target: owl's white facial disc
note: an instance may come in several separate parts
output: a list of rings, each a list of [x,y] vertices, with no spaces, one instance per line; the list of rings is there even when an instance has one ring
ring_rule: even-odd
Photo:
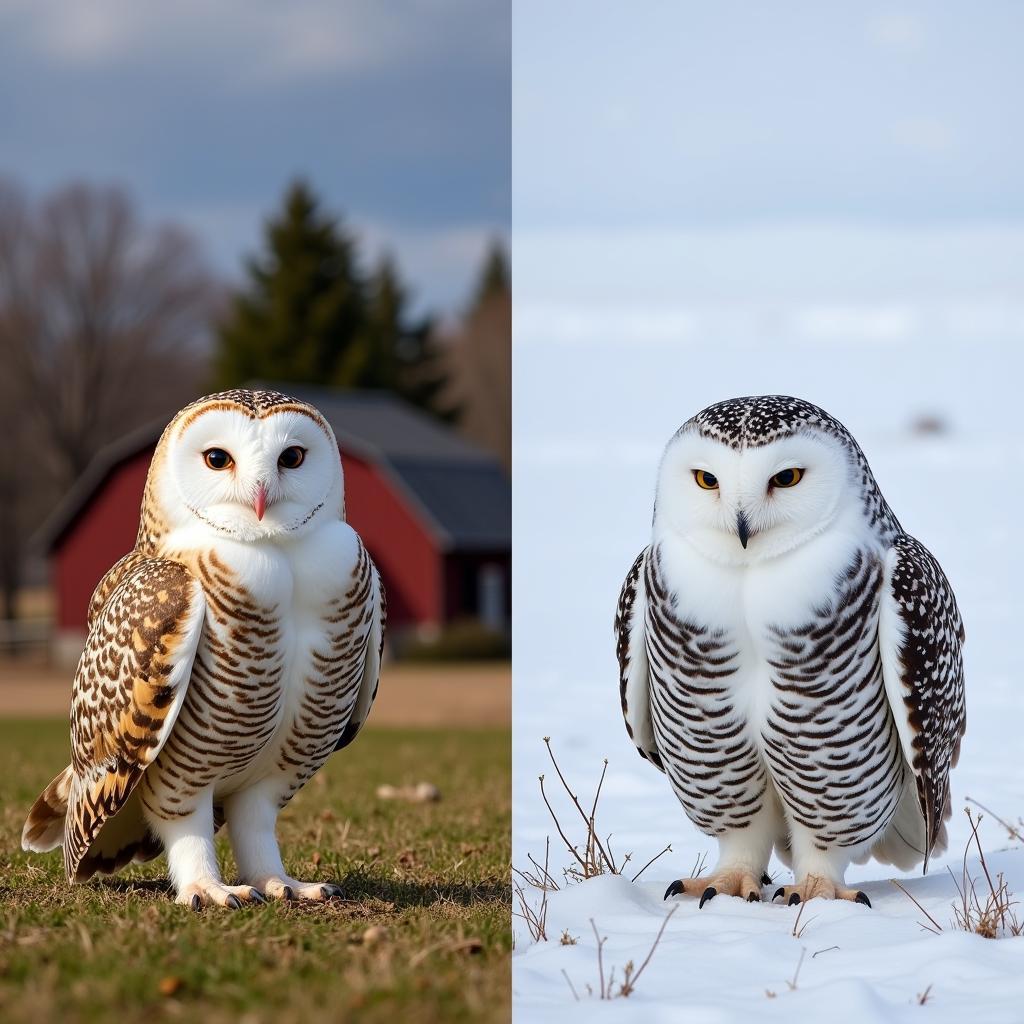
[[[840,508],[860,508],[851,459],[841,443],[826,433],[805,430],[761,446],[734,448],[689,429],[673,438],[665,452],[659,474],[654,529],[666,529],[685,539],[707,557],[724,564],[748,564],[789,551],[827,529],[834,523]],[[777,480],[788,481],[790,469],[799,471],[799,480],[794,486],[780,486]],[[700,487],[697,473],[707,485],[709,473],[716,486]]]
[[[182,527],[199,523],[219,535],[247,541],[300,535],[327,519],[338,519],[343,509],[343,476],[338,448],[330,428],[303,412],[284,409],[258,419],[231,408],[213,408],[185,423],[171,439],[161,486],[161,503],[173,526]]]

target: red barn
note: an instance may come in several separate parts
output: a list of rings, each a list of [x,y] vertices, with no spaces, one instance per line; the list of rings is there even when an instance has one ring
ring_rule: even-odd
[[[330,422],[341,448],[345,477],[347,518],[363,539],[381,573],[388,593],[389,635],[393,641],[414,632],[426,636],[455,619],[474,618],[495,629],[510,628],[511,487],[498,461],[420,411],[385,392],[351,392],[280,384],[280,389],[317,407]],[[134,546],[146,473],[165,420],[128,434],[101,451],[42,528],[40,535],[50,558],[56,603],[55,655],[62,661],[76,659],[84,643],[88,600],[96,584],[109,567]]]

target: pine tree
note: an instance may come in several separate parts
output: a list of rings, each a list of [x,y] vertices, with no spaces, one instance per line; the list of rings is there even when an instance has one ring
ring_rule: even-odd
[[[398,276],[397,270],[390,256],[385,256],[365,286],[364,319],[357,343],[350,346],[337,367],[332,382],[338,386],[395,389],[399,387],[399,368],[407,294]]]
[[[487,252],[470,305],[471,312],[480,307],[492,297],[507,295],[511,289],[510,271],[505,246],[500,240],[494,238]]]
[[[360,362],[360,356],[352,350],[364,344],[366,316],[364,288],[356,267],[355,245],[333,218],[321,212],[316,198],[308,186],[298,181],[287,190],[282,215],[266,224],[263,254],[248,261],[248,287],[235,298],[231,314],[219,331],[216,365],[217,383],[223,387],[236,386],[254,378],[319,383],[336,381],[345,362]],[[352,380],[341,380],[337,383],[357,384]]]
[[[458,427],[462,433],[499,457],[507,469],[511,470],[511,293],[507,256],[500,242],[495,241],[488,250],[468,307],[460,325],[448,338],[445,348],[449,378],[440,395],[457,406]]]
[[[230,388],[254,379],[302,382],[341,387],[390,390],[446,420],[454,411],[440,407],[440,397],[445,381],[445,369],[435,352],[430,319],[412,325],[408,321],[408,295],[393,260],[386,255],[368,278],[360,273],[355,242],[332,217],[323,214],[310,188],[300,181],[289,188],[281,215],[267,224],[263,253],[248,263],[248,287],[235,298],[230,315],[219,331],[216,361],[217,385]]]

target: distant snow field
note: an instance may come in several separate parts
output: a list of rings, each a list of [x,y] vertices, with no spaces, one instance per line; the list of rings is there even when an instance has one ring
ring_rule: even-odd
[[[1024,317],[993,306],[960,316],[933,312],[857,308],[853,313],[752,309],[730,316],[679,311],[517,308],[515,341],[514,866],[527,869],[529,853],[541,862],[550,836],[550,869],[561,889],[548,895],[546,941],[534,941],[524,921],[515,918],[514,1006],[521,1023],[580,1020],[722,1022],[760,1020],[1014,1022],[1024,1021],[1024,938],[986,939],[954,927],[956,892],[970,831],[963,809],[969,796],[1015,824],[1024,812],[1024,763],[1020,713],[1024,696],[1024,553],[1024,445],[1020,383],[1024,369]],[[683,420],[715,400],[756,393],[787,393],[814,401],[842,420],[861,443],[884,493],[906,529],[933,550],[955,588],[966,625],[967,733],[953,781],[949,852],[934,861],[927,877],[896,875],[920,907],[891,882],[891,869],[872,862],[851,868],[846,879],[867,892],[874,907],[812,900],[801,908],[718,897],[699,910],[695,899],[661,900],[668,882],[688,873],[702,853],[713,866],[717,845],[689,824],[663,776],[640,758],[626,736],[619,711],[612,620],[619,587],[636,554],[647,542],[656,469],[663,445]],[[585,830],[559,787],[542,740],[549,735],[563,772],[588,809],[605,757],[609,763],[596,819],[618,855],[632,854],[625,874],[566,884],[562,872],[571,862],[539,795],[538,774],[571,840],[581,842]],[[989,870],[1024,900],[1024,851],[990,815],[984,815],[979,832]],[[632,994],[603,1002],[594,925],[603,938],[602,969],[620,982],[627,962],[641,965],[673,903],[678,906]],[[668,843],[673,847],[633,884],[628,878]],[[970,876],[982,876],[975,850],[965,863]],[[792,876],[775,861],[770,868],[780,885]],[[541,892],[526,888],[532,906],[540,905]]]

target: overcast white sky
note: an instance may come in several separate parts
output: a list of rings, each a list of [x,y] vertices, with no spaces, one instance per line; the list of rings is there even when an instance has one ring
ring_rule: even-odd
[[[515,216],[517,226],[696,226],[800,221],[919,224],[1024,219],[1024,144],[1019,107],[1024,87],[1024,4],[1010,0],[946,0],[923,3],[715,0],[645,0],[637,4],[612,0],[516,0],[513,31]]]
[[[578,338],[614,333],[626,344],[643,332],[698,342],[716,332],[759,344],[800,331],[899,341],[940,328],[968,341],[982,331],[1024,341],[1024,135],[1022,127],[1024,4],[1013,0],[877,2],[644,0],[628,4],[610,0],[515,0],[513,23],[513,212],[518,336],[561,330]],[[610,306],[631,309],[626,319],[608,319]]]
[[[197,0],[0,0],[0,174],[12,175],[36,192],[73,178],[126,182],[147,214],[184,220],[200,232],[213,262],[225,273],[237,274],[242,253],[256,241],[262,218],[275,206],[287,181],[296,174],[306,175],[329,203],[367,235],[368,252],[391,246],[423,304],[452,309],[464,300],[488,237],[509,232],[509,6],[507,0],[219,0],[215,5]]]

